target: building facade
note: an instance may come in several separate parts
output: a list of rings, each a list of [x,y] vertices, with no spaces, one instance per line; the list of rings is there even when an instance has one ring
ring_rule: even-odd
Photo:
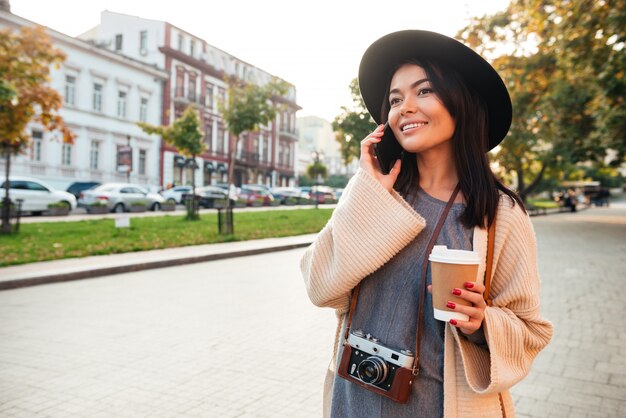
[[[219,110],[219,103],[226,101],[227,87],[224,81],[225,76],[234,76],[248,83],[262,85],[271,80],[272,75],[229,54],[209,44],[202,39],[167,22],[103,11],[99,25],[78,37],[98,45],[163,69],[168,75],[163,92],[161,120],[162,125],[170,125],[191,103],[199,110],[207,151],[193,162],[180,155],[175,148],[163,143],[161,150],[160,176],[162,185],[191,183],[191,176],[195,175],[196,184],[202,185],[225,182],[230,162],[229,153],[230,135]],[[295,168],[297,140],[295,114],[300,108],[296,103],[296,89],[292,84],[287,95],[276,99],[283,109],[274,121],[257,132],[243,134],[237,143],[234,184],[257,183],[272,186],[294,185],[296,180]]]
[[[53,45],[63,51],[67,57],[61,68],[51,70],[51,86],[63,96],[63,105],[59,113],[76,136],[74,144],[66,144],[54,139],[58,134],[45,131],[34,122],[29,128],[32,139],[30,150],[12,160],[11,174],[26,175],[44,179],[53,186],[63,190],[74,181],[128,182],[157,187],[160,183],[160,138],[143,132],[137,125],[138,120],[158,125],[161,120],[162,89],[169,74],[154,67],[111,51],[104,50],[84,41],[47,29]],[[5,11],[0,11],[0,28],[18,30],[23,26],[33,26],[37,24]]]
[[[358,161],[354,161],[348,166],[345,165],[341,156],[340,147],[336,140],[336,135],[332,128],[332,124],[324,119],[316,116],[297,117],[297,130],[299,134],[297,171],[299,175],[304,175],[308,166],[313,162],[314,153],[318,153],[321,162],[327,167],[329,175],[353,175],[358,167]]]

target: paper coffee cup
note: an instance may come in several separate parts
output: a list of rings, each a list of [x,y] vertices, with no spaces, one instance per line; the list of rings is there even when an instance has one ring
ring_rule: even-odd
[[[452,294],[454,288],[465,289],[464,282],[475,282],[480,261],[479,253],[474,251],[456,250],[449,249],[445,246],[434,246],[429,258],[431,263],[432,283],[432,293],[434,312],[434,317],[439,320],[447,322],[453,319],[465,321],[469,319],[468,315],[463,314],[451,309],[446,306],[449,300],[458,305],[471,306],[471,303]]]

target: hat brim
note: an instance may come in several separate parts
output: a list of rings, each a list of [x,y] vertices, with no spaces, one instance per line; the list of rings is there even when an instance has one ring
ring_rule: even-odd
[[[381,123],[381,107],[387,93],[385,90],[394,69],[401,63],[411,59],[430,59],[442,62],[456,70],[472,90],[481,96],[487,107],[489,134],[489,149],[495,148],[504,138],[510,127],[512,119],[512,106],[510,97],[504,82],[492,66],[473,50],[456,40],[434,32],[418,30],[406,30],[389,34],[375,41],[364,53],[359,69],[359,84],[362,97],[369,113],[377,123]]]

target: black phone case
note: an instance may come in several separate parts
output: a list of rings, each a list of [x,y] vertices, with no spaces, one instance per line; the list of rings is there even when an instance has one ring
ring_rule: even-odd
[[[380,169],[383,174],[388,174],[396,161],[399,157],[400,159],[403,149],[395,137],[391,129],[387,124],[380,142],[374,145],[374,150]]]

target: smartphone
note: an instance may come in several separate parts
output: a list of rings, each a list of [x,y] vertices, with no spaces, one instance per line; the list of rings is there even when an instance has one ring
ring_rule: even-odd
[[[384,128],[384,133],[379,143],[374,144],[374,150],[380,169],[383,174],[388,174],[395,163],[401,156],[403,149],[395,137],[389,125],[389,122],[386,122]]]

